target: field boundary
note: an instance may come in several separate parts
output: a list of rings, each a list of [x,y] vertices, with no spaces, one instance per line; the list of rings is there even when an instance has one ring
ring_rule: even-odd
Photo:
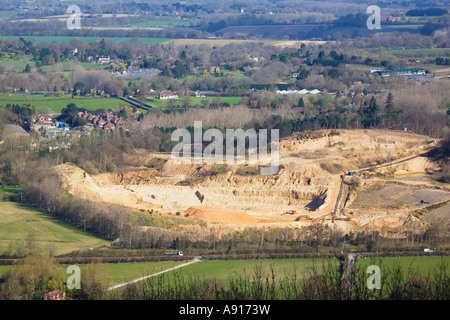
[[[214,260],[263,260],[286,259],[311,259],[334,258],[345,256],[344,252],[338,253],[277,253],[255,254],[228,254],[206,255],[201,256],[203,261]],[[54,257],[59,264],[88,264],[96,262],[103,263],[123,263],[156,262],[170,261],[177,262],[193,260],[199,255],[182,257],[152,256],[117,257]],[[429,253],[421,251],[394,251],[390,252],[351,252],[359,257],[373,258],[392,257],[419,257],[442,256],[450,256],[450,252],[444,251]],[[24,259],[5,259],[0,259],[0,265],[14,265]]]

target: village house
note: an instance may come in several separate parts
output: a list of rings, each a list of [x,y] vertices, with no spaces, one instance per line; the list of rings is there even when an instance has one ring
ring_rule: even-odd
[[[299,112],[298,113],[304,114],[304,108],[302,107],[298,107],[291,109],[295,112]]]
[[[57,290],[44,294],[44,300],[65,300],[65,292],[64,292],[60,290]]]
[[[220,67],[216,66],[211,66],[209,69],[209,73],[212,74],[219,73],[220,71]]]
[[[41,115],[37,118],[38,122],[43,123],[51,123],[52,121],[52,117],[50,115],[46,114],[43,114]]]
[[[385,21],[388,22],[395,22],[397,19],[395,17],[389,16],[385,18]]]
[[[104,119],[104,120],[108,122],[112,120],[115,116],[112,114],[108,112],[105,112],[99,115]]]
[[[118,119],[120,120],[116,121],[115,125],[119,127],[123,127],[127,122],[121,119]]]
[[[104,125],[103,128],[105,130],[114,130],[115,128],[115,127],[112,123],[108,123]]]
[[[97,60],[97,64],[110,64],[111,62],[111,58],[109,56],[105,57],[107,56],[99,56]]]
[[[100,118],[98,118],[95,123],[98,127],[102,128],[107,122]]]
[[[158,96],[159,99],[178,99],[178,95],[176,95],[169,90],[161,90]]]

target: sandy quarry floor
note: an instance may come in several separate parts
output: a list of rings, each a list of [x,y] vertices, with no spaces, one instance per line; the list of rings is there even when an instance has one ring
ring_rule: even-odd
[[[442,185],[438,191],[437,186],[426,178],[426,171],[436,169],[436,165],[420,155],[434,146],[432,139],[420,135],[398,131],[372,130],[342,130],[336,131],[322,130],[317,132],[295,134],[280,143],[280,170],[276,176],[241,175],[238,170],[243,166],[227,165],[227,171],[213,176],[205,174],[212,165],[193,165],[173,163],[166,155],[150,154],[140,151],[135,156],[141,163],[157,157],[167,161],[160,171],[140,166],[121,173],[106,173],[93,176],[74,166],[66,164],[55,167],[68,191],[79,197],[99,201],[119,204],[138,210],[155,210],[162,214],[178,211],[214,226],[221,225],[228,228],[236,228],[244,226],[264,226],[297,227],[319,222],[336,225],[344,231],[349,231],[364,228],[401,228],[412,210],[450,199],[450,192]],[[354,171],[359,187],[341,186],[341,176],[345,176],[350,171]],[[338,217],[347,220],[332,220],[329,214],[335,210],[338,202]],[[404,179],[415,175],[421,175],[421,179]],[[282,214],[290,210],[295,210],[294,214]],[[379,174],[391,177],[386,181]],[[351,177],[346,177],[348,183]]]

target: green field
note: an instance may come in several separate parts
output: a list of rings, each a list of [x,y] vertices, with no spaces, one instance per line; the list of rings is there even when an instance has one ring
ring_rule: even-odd
[[[22,188],[17,186],[5,186],[4,188],[0,188],[0,201],[2,200],[5,194],[17,194],[21,192],[22,190]]]
[[[439,266],[440,262],[444,261],[448,266],[447,271],[450,275],[450,256],[439,257],[435,256],[430,257],[423,256],[419,257],[388,257],[376,259],[374,261],[370,259],[359,259],[359,263],[363,269],[370,265],[375,263],[377,265],[383,270],[384,267],[391,271],[394,267],[398,266],[402,267],[405,277],[409,270],[414,273],[416,270],[419,275],[424,276],[432,273]]]
[[[8,19],[16,16],[16,12],[5,11],[1,11],[0,14],[0,20],[3,19]]]
[[[232,278],[241,277],[252,279],[259,272],[264,279],[270,276],[273,268],[276,280],[290,279],[295,273],[298,279],[309,275],[314,268],[321,274],[324,268],[332,267],[334,268],[338,266],[338,261],[335,259],[275,259],[273,260],[217,260],[200,262],[163,274],[170,281],[175,274],[180,277],[192,277],[202,279],[210,279],[214,278],[221,282],[226,282]],[[370,265],[374,264],[380,267],[382,271],[391,271],[397,266],[402,267],[404,279],[407,279],[409,269],[412,275],[425,276],[433,273],[442,261],[450,266],[450,256],[440,257],[433,256],[431,257],[400,257],[378,258],[374,260],[362,258],[358,260],[358,264],[363,271]],[[163,262],[128,263],[108,264],[104,264],[109,271],[110,284],[113,285],[129,281],[149,275],[171,268],[184,262],[167,261]],[[13,267],[11,266],[0,266],[0,277]],[[86,265],[80,265],[81,271]],[[450,273],[450,269],[446,270]]]
[[[183,277],[187,276],[196,277],[203,279],[210,279],[214,278],[222,282],[227,282],[229,279],[239,277],[248,277],[251,279],[255,276],[256,272],[261,272],[262,278],[271,277],[271,271],[273,268],[276,280],[282,280],[286,278],[291,278],[295,273],[298,279],[310,275],[314,267],[320,274],[326,268],[331,267],[337,267],[339,262],[335,259],[327,259],[285,259],[263,260],[218,260],[198,262],[163,275],[170,280],[174,272]],[[406,277],[409,269],[413,274],[416,270],[419,276],[424,276],[432,273],[439,265],[443,261],[450,266],[450,257],[434,257],[400,257],[378,258],[374,260],[361,258],[357,261],[362,270],[366,270],[368,266],[373,264],[377,265],[384,271],[392,271],[394,267],[398,266],[402,267],[404,277]],[[128,281],[134,279],[163,270],[165,265],[161,263],[138,263],[134,264],[108,264],[111,274],[114,283],[119,282],[123,282],[124,277]],[[168,262],[168,268],[173,266]],[[154,266],[156,271],[152,272]],[[447,269],[450,275],[450,268]]]
[[[426,48],[422,49],[405,49],[391,50],[387,50],[386,53],[395,54],[412,54],[416,53],[421,54],[425,53],[426,54],[444,54],[450,52],[450,48]]]
[[[113,42],[126,42],[134,40],[134,38],[124,37],[81,37],[59,36],[0,36],[0,40],[17,40],[23,38],[28,41],[32,40],[37,43],[46,42],[69,42],[70,40],[77,39],[83,41],[95,41],[103,39]],[[140,41],[145,44],[149,44],[166,42],[172,40],[167,38],[139,38]]]
[[[32,104],[36,109],[37,113],[42,112],[48,112],[50,110],[56,113],[61,113],[61,110],[71,103],[75,103],[78,108],[84,108],[87,110],[93,111],[99,109],[115,109],[122,105],[129,105],[125,102],[116,98],[100,98],[78,97],[70,98],[72,97],[67,95],[62,97],[54,96],[35,95],[15,94],[4,94],[0,94],[0,106],[5,106],[12,103],[21,104]]]
[[[7,272],[13,268],[13,266],[11,265],[4,265],[6,266],[0,265],[0,278]]]
[[[165,108],[166,107],[170,104],[174,102],[176,106],[181,106],[183,103],[183,99],[179,98],[181,99],[172,100],[172,101],[167,100],[155,99],[147,99],[146,103],[152,106],[153,107]],[[194,106],[201,106],[203,100],[207,100],[211,103],[212,103],[218,98],[212,97],[190,97],[189,100],[191,105]],[[242,99],[242,97],[220,97],[221,103],[229,103],[231,107],[240,103]]]
[[[31,60],[31,56],[16,56],[12,57],[8,56],[7,57],[1,58],[0,61],[0,66],[9,67],[10,67],[15,71],[16,71],[20,72],[24,70],[27,64],[31,64],[29,65],[33,68],[35,68],[35,62]]]
[[[69,76],[71,76],[71,72],[76,65],[81,66],[88,70],[95,69],[107,69],[110,67],[95,63],[81,63],[74,60],[70,60],[47,66],[41,66],[40,69],[46,72],[70,72]],[[0,59],[0,66],[11,67],[15,71],[22,72],[25,68],[28,63],[32,69],[36,69],[36,61],[32,60],[32,56],[15,56],[7,55]]]
[[[131,23],[120,25],[108,25],[98,27],[100,28],[120,28],[124,29],[129,28],[153,28],[176,27],[189,26],[192,24],[188,21],[185,21],[173,19],[168,19],[166,20],[154,20]]]
[[[224,281],[237,276],[246,276],[253,277],[256,269],[260,269],[264,277],[271,275],[271,268],[273,268],[276,278],[280,279],[292,275],[296,272],[297,276],[308,274],[315,266],[319,271],[324,266],[328,266],[329,263],[334,266],[338,265],[337,260],[333,259],[276,259],[272,260],[227,260],[205,261],[193,264],[179,269],[180,275],[187,275],[198,276],[201,278],[215,278],[218,280]]]
[[[38,248],[44,250],[53,249],[54,254],[58,255],[78,250],[84,250],[93,247],[105,245],[110,242],[103,239],[92,235],[65,222],[50,216],[32,207],[13,202],[0,202],[0,252],[5,252],[8,248],[9,244],[24,241],[29,234],[34,234]]]
[[[177,262],[165,261],[163,262],[134,263],[107,264],[105,264],[109,271],[110,275],[111,285],[114,285],[129,281],[149,275],[168,269],[185,262]],[[83,266],[80,266],[81,270],[83,269]]]

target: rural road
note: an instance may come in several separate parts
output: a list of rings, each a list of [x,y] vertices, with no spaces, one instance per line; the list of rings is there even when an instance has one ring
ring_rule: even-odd
[[[154,274],[149,275],[127,282],[116,285],[109,288],[108,287],[108,291],[116,289],[133,283],[137,283],[138,282],[164,273],[187,266],[200,261],[202,260],[196,258],[195,259],[189,262],[170,268]]]

